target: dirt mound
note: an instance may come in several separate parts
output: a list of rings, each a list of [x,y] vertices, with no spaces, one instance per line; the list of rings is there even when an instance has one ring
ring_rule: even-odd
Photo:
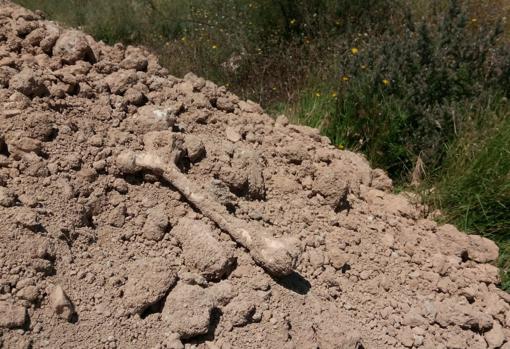
[[[362,156],[337,149],[314,129],[289,124],[283,116],[273,121],[257,104],[240,100],[224,88],[190,74],[182,80],[169,75],[148,52],[135,47],[107,46],[76,30],[67,30],[9,2],[0,3],[0,323],[0,348],[237,348],[510,348],[510,296],[498,289],[497,248],[493,242],[477,236],[467,236],[449,225],[441,226],[423,217],[421,208],[409,196],[391,194],[391,182],[381,170],[372,170]]]

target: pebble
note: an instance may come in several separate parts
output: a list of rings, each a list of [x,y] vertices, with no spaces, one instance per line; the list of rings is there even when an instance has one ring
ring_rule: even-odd
[[[484,334],[485,339],[488,345],[488,348],[491,349],[498,348],[504,343],[505,339],[505,335],[502,327],[498,321],[494,321],[492,329]]]
[[[235,129],[231,127],[227,127],[225,133],[227,140],[231,141],[231,142],[235,143],[241,140],[242,138],[240,134]]]
[[[19,328],[23,327],[27,319],[27,315],[26,308],[21,306],[15,305],[10,304],[6,302],[0,301],[0,328],[7,328],[12,329]]]
[[[0,206],[6,207],[10,207],[14,205],[16,202],[16,197],[13,191],[12,191],[5,187],[0,187]]]
[[[58,317],[67,321],[70,321],[75,313],[74,306],[60,285],[56,285],[53,290],[50,296],[50,302],[55,313]]]

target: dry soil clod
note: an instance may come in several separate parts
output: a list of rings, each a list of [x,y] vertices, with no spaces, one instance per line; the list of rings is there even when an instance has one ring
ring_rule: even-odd
[[[13,305],[6,302],[0,302],[0,328],[19,328],[23,327],[26,321],[27,316],[26,315],[26,308],[19,306]]]
[[[152,172],[157,175],[162,177],[178,190],[187,200],[207,217],[216,223],[218,227],[227,233],[238,243],[247,249],[255,262],[273,276],[278,277],[289,275],[294,271],[298,251],[295,243],[281,239],[275,239],[262,230],[257,232],[245,222],[228,214],[223,206],[209,197],[208,193],[201,190],[184,175],[179,170],[173,163],[165,163],[161,157],[152,153],[138,153],[127,151],[118,155],[117,164],[124,173],[131,173],[144,170]]]

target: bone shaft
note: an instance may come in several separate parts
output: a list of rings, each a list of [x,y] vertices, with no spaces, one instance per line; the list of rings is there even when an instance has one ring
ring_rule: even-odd
[[[245,230],[241,230],[242,222],[238,219],[229,215],[221,204],[210,198],[209,194],[198,188],[181,173],[176,167],[170,166],[166,166],[163,174],[163,178],[173,185],[184,197],[207,217],[216,223],[219,228],[231,235],[234,240],[249,250],[254,249],[256,244],[254,243],[255,235]],[[262,237],[261,241],[265,241]]]

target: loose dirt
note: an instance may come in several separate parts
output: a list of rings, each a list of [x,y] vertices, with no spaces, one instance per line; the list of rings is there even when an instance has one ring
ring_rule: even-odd
[[[510,348],[510,296],[498,289],[497,246],[483,237],[466,235],[450,225],[441,226],[424,216],[424,210],[410,194],[393,194],[391,180],[380,170],[372,169],[361,155],[337,149],[315,129],[290,124],[284,116],[272,120],[255,102],[243,101],[224,88],[189,73],[182,79],[171,76],[145,49],[101,44],[79,31],[66,29],[10,2],[0,2],[0,348],[347,348]]]

